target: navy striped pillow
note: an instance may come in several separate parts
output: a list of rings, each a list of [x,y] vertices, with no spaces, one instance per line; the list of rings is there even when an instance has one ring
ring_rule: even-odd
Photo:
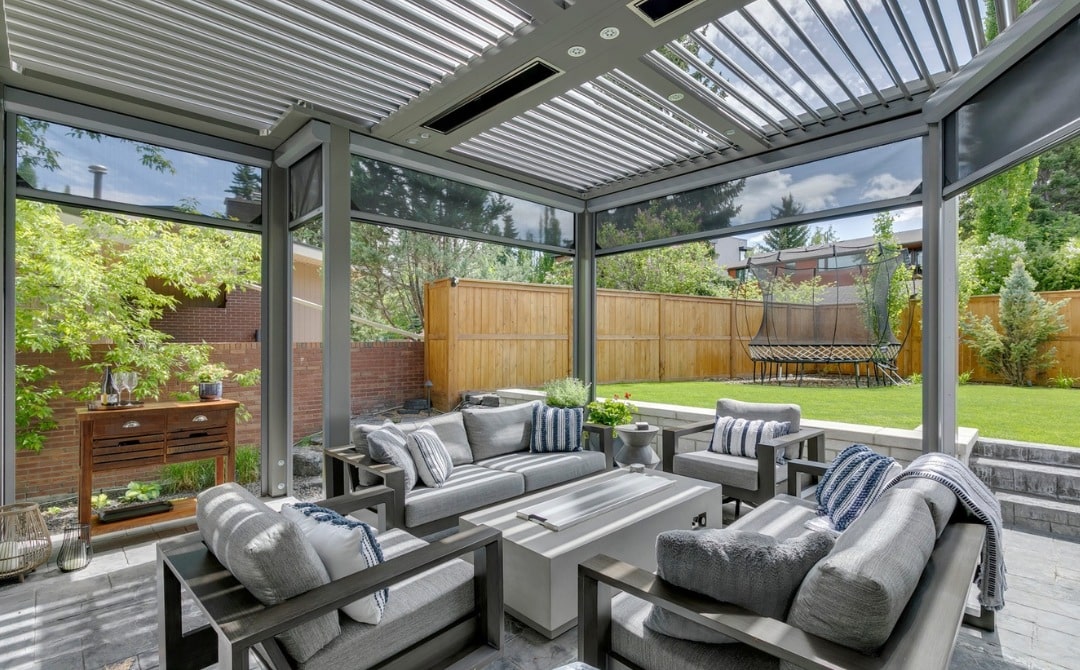
[[[902,468],[896,460],[891,457],[875,453],[867,445],[853,444],[842,451],[833,461],[819,483],[817,489],[818,515],[828,517],[831,528],[842,532],[878,498],[888,482],[898,475]]]
[[[424,423],[416,430],[407,435],[407,447],[417,468],[417,473],[425,485],[434,488],[442,487],[452,473],[453,463],[450,454],[430,423]]]
[[[582,451],[582,435],[584,419],[584,408],[557,408],[538,404],[533,407],[533,431],[529,452],[536,453],[571,452]]]
[[[720,416],[717,420],[708,450],[713,452],[750,458],[756,458],[756,447],[762,440],[770,440],[787,434],[790,429],[790,422],[750,420],[728,416]],[[778,462],[782,462],[785,454],[778,452],[776,456]]]

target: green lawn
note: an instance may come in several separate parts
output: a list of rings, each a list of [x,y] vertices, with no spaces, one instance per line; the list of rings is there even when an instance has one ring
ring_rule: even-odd
[[[600,385],[600,396],[629,392],[634,400],[712,408],[720,397],[759,402],[791,402],[800,404],[805,418],[908,429],[921,425],[921,385],[863,388],[846,387],[820,388],[717,382],[671,382],[667,383],[632,383]],[[1051,388],[1022,388],[1003,386],[970,384],[959,387],[958,411],[960,426],[977,428],[982,436],[1068,446],[1080,446],[1080,391]]]

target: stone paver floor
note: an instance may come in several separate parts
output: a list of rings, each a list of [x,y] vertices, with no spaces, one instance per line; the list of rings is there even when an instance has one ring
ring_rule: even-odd
[[[24,583],[0,582],[0,668],[7,670],[47,669],[52,670],[147,670],[158,667],[154,561],[156,540],[190,530],[190,521],[110,535],[95,541],[95,556],[89,568],[72,574],[61,573],[50,563],[29,576]],[[965,628],[961,632],[951,668],[964,670],[1061,669],[1080,670],[1080,567],[1080,543],[1008,530],[1005,535],[1008,576],[1007,607],[997,615],[998,629],[992,634]],[[551,642],[507,616],[504,645],[506,657],[492,665],[490,670],[547,670],[576,659],[576,628]]]

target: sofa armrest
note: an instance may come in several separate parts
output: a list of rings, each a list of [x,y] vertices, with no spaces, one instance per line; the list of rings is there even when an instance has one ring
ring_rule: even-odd
[[[611,470],[614,466],[614,441],[613,428],[607,425],[592,423],[584,423],[583,428],[584,432],[591,435],[597,435],[602,450],[605,456],[606,465],[606,469]]]
[[[386,486],[378,485],[376,486],[364,487],[351,493],[317,502],[316,504],[346,515],[359,510],[376,507],[379,518],[378,531],[386,530],[386,519],[390,510],[394,504],[394,490]]]
[[[663,428],[660,449],[661,467],[664,472],[672,472],[673,460],[676,453],[678,440],[683,437],[713,429],[716,422],[714,418],[689,424],[676,428]]]
[[[376,478],[382,486],[390,488],[393,493],[393,501],[385,506],[385,521],[388,528],[404,528],[405,502],[405,482],[403,469],[387,464],[373,463],[368,456],[358,451],[352,446],[325,448],[324,456],[344,464],[343,481],[340,488],[343,494],[356,493],[372,487],[359,485],[359,473],[363,472]]]
[[[799,475],[804,474],[808,475],[812,478],[818,478],[824,475],[830,465],[828,464],[810,460],[796,459],[790,459],[787,461],[788,473],[788,494],[797,497],[802,497],[803,490],[800,477]]]
[[[503,616],[502,579],[502,534],[494,529],[479,527],[458,533],[370,568],[336,580],[273,606],[264,606],[241,585],[215,558],[196,533],[184,537],[184,541],[158,544],[159,636],[163,669],[204,667],[216,661],[224,668],[247,667],[248,652],[255,646],[269,641],[279,633],[457,557],[473,552],[476,605],[480,619],[480,646],[501,649]],[[186,589],[209,620],[209,625],[186,634],[182,630],[180,601],[181,585]]]

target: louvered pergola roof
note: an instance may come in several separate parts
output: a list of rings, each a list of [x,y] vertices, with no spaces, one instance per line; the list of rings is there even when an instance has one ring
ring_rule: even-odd
[[[330,115],[375,138],[570,195],[589,198],[918,112],[923,101],[985,46],[983,0],[700,0],[696,2],[603,0],[378,0],[373,2],[256,0],[4,0],[1,45],[12,70],[4,79],[13,86],[30,79],[104,99],[127,99],[154,106],[170,124],[217,127],[222,135],[262,146],[276,146],[298,127],[297,118],[313,113]],[[1013,22],[1012,0],[995,0],[996,18],[1002,30]],[[524,69],[535,77],[496,85]],[[439,127],[438,117],[457,110],[449,123]]]

